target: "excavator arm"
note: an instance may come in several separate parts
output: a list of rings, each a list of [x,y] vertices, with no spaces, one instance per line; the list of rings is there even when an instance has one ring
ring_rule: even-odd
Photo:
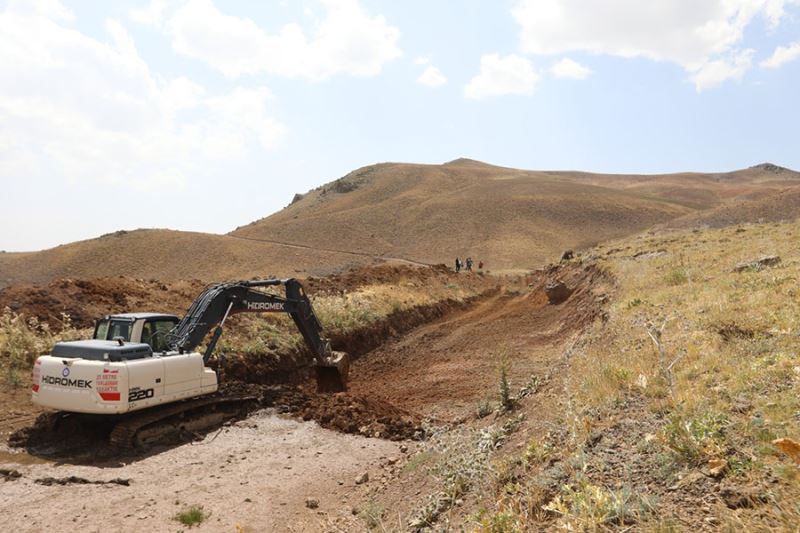
[[[166,338],[172,349],[182,352],[195,350],[213,328],[214,332],[204,354],[204,363],[208,361],[222,333],[225,321],[231,314],[246,313],[283,312],[289,314],[314,357],[314,366],[316,370],[319,391],[332,392],[345,390],[350,361],[345,353],[331,351],[330,341],[322,336],[322,327],[315,314],[311,303],[299,281],[291,278],[231,282],[209,286],[193,303],[183,318]],[[284,286],[285,297],[261,291],[257,288]]]

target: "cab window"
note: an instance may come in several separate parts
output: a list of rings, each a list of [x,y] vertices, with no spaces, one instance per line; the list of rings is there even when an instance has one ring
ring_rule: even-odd
[[[144,324],[142,334],[142,342],[150,345],[154,352],[162,352],[168,349],[167,335],[176,325],[177,321],[173,319],[158,319],[148,321]]]
[[[109,320],[104,319],[97,322],[95,332],[94,339],[105,340],[107,336],[109,325]]]
[[[132,321],[128,320],[104,319],[97,322],[94,339],[105,340],[112,340],[117,337],[122,337],[125,342],[130,340]]]

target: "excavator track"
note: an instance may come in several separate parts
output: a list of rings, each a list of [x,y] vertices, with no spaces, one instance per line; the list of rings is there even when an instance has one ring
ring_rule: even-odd
[[[219,396],[188,400],[175,404],[158,407],[127,415],[115,425],[109,436],[109,444],[119,449],[130,450],[144,449],[154,445],[197,436],[198,432],[220,425],[226,421],[241,416],[258,401],[256,396],[232,396],[226,397]]]

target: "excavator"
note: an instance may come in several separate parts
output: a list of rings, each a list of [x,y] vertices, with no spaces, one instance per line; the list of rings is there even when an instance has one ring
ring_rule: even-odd
[[[40,406],[58,410],[61,417],[78,416],[93,416],[105,423],[112,418],[114,424],[109,435],[110,444],[123,448],[141,448],[178,434],[192,434],[238,415],[255,398],[244,394],[219,394],[217,374],[208,364],[229,316],[241,313],[288,313],[312,354],[318,392],[338,392],[346,390],[350,359],[345,352],[333,352],[329,341],[321,336],[322,327],[300,282],[294,279],[264,279],[214,284],[206,288],[194,301],[182,319],[174,315],[155,313],[131,313],[108,315],[96,322],[93,339],[56,343],[49,354],[38,357],[32,371],[32,401]],[[282,286],[286,296],[279,296],[262,289]],[[197,349],[213,328],[210,340],[202,353]]]

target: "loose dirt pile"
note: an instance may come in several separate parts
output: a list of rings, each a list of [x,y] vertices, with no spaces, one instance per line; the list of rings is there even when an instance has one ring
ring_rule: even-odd
[[[272,389],[265,397],[267,405],[272,405],[282,411],[301,417],[304,421],[314,420],[323,427],[347,433],[391,440],[421,439],[425,435],[420,416],[399,408],[385,401],[361,395],[342,393],[327,395],[318,395],[299,390]]]
[[[421,416],[396,407],[385,401],[365,396],[345,393],[329,394],[319,394],[297,387],[285,385],[272,386],[235,382],[231,382],[224,385],[217,394],[223,397],[235,397],[250,396],[255,399],[244,411],[245,415],[261,408],[274,408],[280,413],[308,421],[316,421],[320,426],[341,432],[391,440],[422,439],[424,435]],[[12,433],[7,441],[10,448],[24,448],[33,455],[60,459],[68,462],[92,464],[98,460],[113,460],[129,452],[115,448],[108,444],[110,432],[119,418],[54,412],[40,414],[33,423]],[[183,442],[165,441],[157,447],[168,448]],[[190,440],[202,437],[201,434],[185,435]],[[208,427],[206,433],[216,430]],[[151,450],[136,450],[140,453]]]
[[[93,326],[96,319],[110,313],[150,311],[171,313],[181,316],[207,284],[199,280],[176,281],[167,283],[152,279],[148,280],[120,276],[87,280],[62,278],[43,285],[17,284],[0,289],[0,310],[8,306],[12,311],[36,318],[57,330],[62,326],[62,312],[69,315],[73,325],[80,328]],[[372,267],[359,267],[346,272],[322,278],[312,277],[302,280],[307,293],[316,296],[344,294],[368,285],[397,284],[401,283],[421,287],[434,283],[445,284],[457,279],[459,286],[475,287],[486,285],[481,276],[458,276],[443,265],[422,268],[408,265],[385,264]]]
[[[475,276],[457,275],[445,265],[433,265],[428,268],[421,268],[409,265],[395,264],[384,264],[376,266],[359,267],[343,273],[333,274],[323,278],[309,277],[303,281],[305,287],[308,292],[315,295],[325,294],[334,295],[352,291],[368,285],[397,284],[401,283],[419,286],[425,286],[435,281],[446,283],[457,277],[460,285],[468,284],[471,279],[477,281]]]
[[[96,319],[106,314],[123,312],[154,311],[183,314],[192,301],[202,290],[204,283],[194,280],[174,282],[167,284],[154,280],[134,279],[120,276],[113,278],[102,278],[91,280],[59,279],[45,285],[16,285],[0,289],[0,310],[5,307],[29,317],[36,317],[58,331],[62,326],[62,312],[69,315],[73,325],[79,328],[91,327]]]

